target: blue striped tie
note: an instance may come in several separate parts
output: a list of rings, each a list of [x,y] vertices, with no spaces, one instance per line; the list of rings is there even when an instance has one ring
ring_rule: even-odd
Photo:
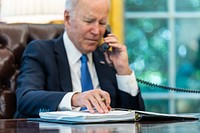
[[[81,80],[82,92],[90,90],[94,89],[93,88],[92,82],[88,67],[87,62],[88,60],[87,55],[83,54],[81,57]]]

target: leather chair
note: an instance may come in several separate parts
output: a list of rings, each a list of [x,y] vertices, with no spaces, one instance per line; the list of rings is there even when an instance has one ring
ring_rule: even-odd
[[[16,84],[16,79],[18,75],[20,67],[21,57],[26,46],[30,41],[37,39],[50,39],[55,38],[62,34],[64,31],[64,25],[62,24],[0,24],[0,119],[6,119],[13,118],[16,108],[16,98],[15,94]]]

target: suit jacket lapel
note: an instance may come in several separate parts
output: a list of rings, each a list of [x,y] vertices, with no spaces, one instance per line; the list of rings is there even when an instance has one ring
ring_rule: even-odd
[[[105,60],[104,55],[97,49],[93,54],[93,59],[95,66],[97,74],[99,81],[100,87],[104,90],[108,91],[107,88],[108,90],[111,86],[111,84],[110,80],[112,80],[109,74],[110,74],[110,71],[112,71],[110,66],[109,66]]]
[[[65,49],[63,40],[63,36],[62,35],[57,39],[55,41],[55,53],[58,65],[59,76],[61,84],[61,88],[65,91],[67,92],[72,91],[72,82],[71,77],[69,64],[67,56]]]
[[[105,60],[104,55],[97,49],[93,54],[93,58],[97,74],[99,80],[99,84],[101,89],[108,92],[110,94],[111,100],[111,106],[114,107],[116,106],[117,90],[118,90],[117,87],[116,75],[116,71],[113,67],[108,65],[108,64]]]

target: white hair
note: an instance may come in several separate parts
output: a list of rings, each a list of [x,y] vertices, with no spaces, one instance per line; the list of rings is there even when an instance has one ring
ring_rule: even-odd
[[[66,0],[65,5],[65,10],[68,11],[72,11],[76,5],[79,1],[80,0]],[[109,3],[108,3],[110,7],[110,0],[108,0]]]
[[[78,2],[78,0],[66,0],[65,5],[65,10],[68,11],[72,11]]]

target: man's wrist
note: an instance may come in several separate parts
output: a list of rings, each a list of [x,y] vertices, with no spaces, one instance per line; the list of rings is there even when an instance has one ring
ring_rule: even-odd
[[[77,92],[68,92],[67,94],[66,92],[66,96],[65,94],[58,106],[58,110],[64,111],[65,110],[72,110],[71,102],[72,96]]]
[[[118,68],[117,73],[119,75],[131,75],[132,74],[132,70],[129,68],[127,69],[121,69],[119,70]]]
[[[78,97],[80,93],[81,92],[76,92],[72,95],[71,102],[71,106],[75,107],[79,107],[79,103],[78,105],[79,102]]]

